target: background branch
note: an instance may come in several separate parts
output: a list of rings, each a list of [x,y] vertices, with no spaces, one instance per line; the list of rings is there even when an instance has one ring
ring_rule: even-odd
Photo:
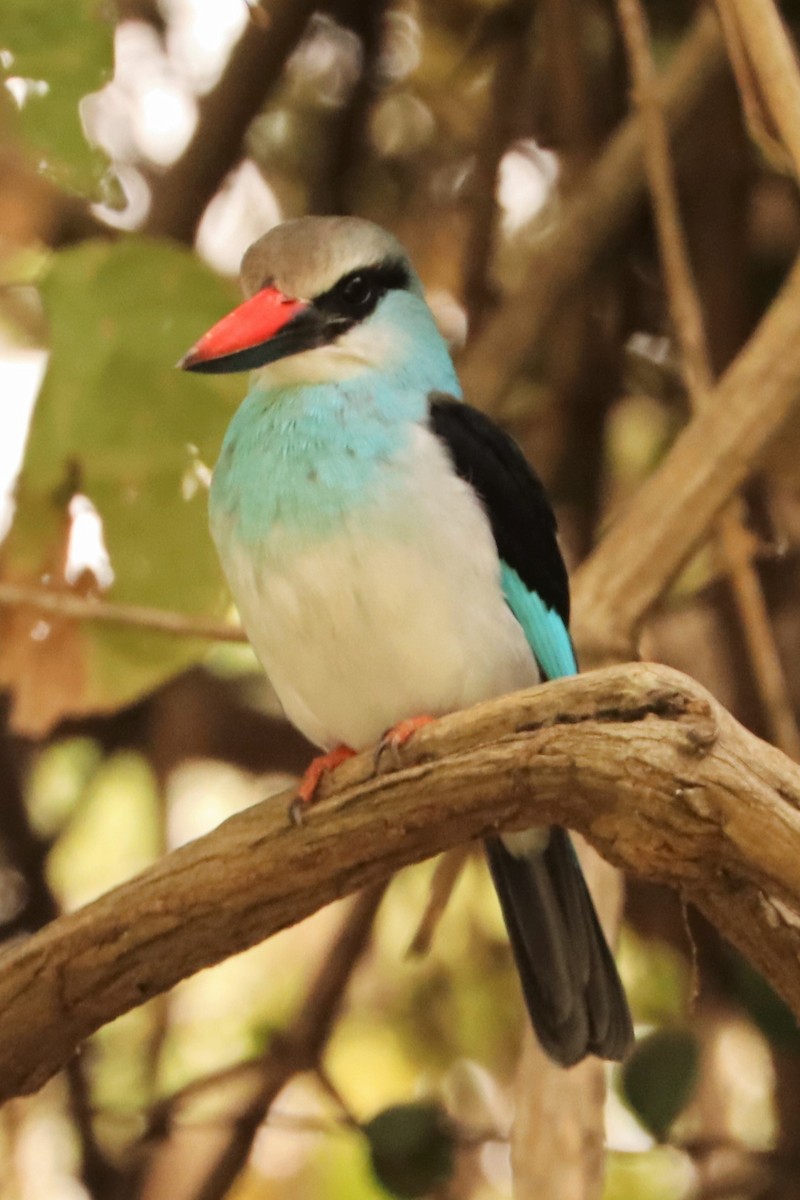
[[[600,545],[575,575],[576,608],[573,627],[584,658],[595,662],[633,654],[639,623],[665,590],[737,487],[749,476],[758,459],[795,408],[800,391],[800,264],[795,265],[783,289],[756,331],[709,397],[707,404],[684,430],[661,465],[639,490],[634,503],[614,523]]]
[[[501,160],[512,142],[519,125],[519,81],[524,76],[529,52],[528,43],[532,11],[530,5],[512,0],[498,11],[492,24],[494,60],[490,96],[483,127],[477,144],[472,187],[474,198],[471,208],[469,234],[465,245],[463,276],[463,295],[473,335],[479,330],[495,299],[495,287],[491,278],[496,236],[498,175]]]
[[[300,39],[315,5],[312,0],[274,0],[264,22],[251,21],[233,51],[221,78],[200,104],[199,119],[193,136],[182,156],[162,175],[151,179],[151,206],[144,232],[191,243],[203,213],[228,173],[242,158],[245,135],[251,122],[258,114],[280,75],[286,60]]]
[[[57,616],[80,620],[105,622],[154,631],[177,636],[216,641],[247,642],[246,635],[239,625],[196,616],[191,614],[139,605],[126,604],[83,596],[71,591],[60,590],[50,587],[0,582],[0,607],[7,606],[18,608],[28,607]]]
[[[612,247],[633,218],[646,193],[643,160],[643,126],[640,116],[634,114],[622,123],[594,164],[587,169],[581,188],[563,204],[555,221],[542,232],[536,252],[531,256],[526,283],[497,309],[461,360],[460,372],[466,393],[473,403],[489,412],[495,410],[532,346],[536,345],[565,298]],[[665,116],[674,137],[682,134],[710,90],[728,67],[715,13],[703,7],[692,29],[662,77],[660,84]]]
[[[699,412],[708,402],[714,383],[712,361],[687,241],[681,219],[675,171],[670,152],[668,132],[659,99],[647,19],[640,0],[617,0],[620,20],[626,42],[637,101],[647,133],[645,141],[645,162],[671,316],[681,353],[681,367],[693,412]],[[755,540],[745,526],[745,506],[738,496],[717,518],[715,534],[717,548],[729,578],[730,587],[766,718],[775,744],[796,759],[800,759],[800,737],[767,608],[753,557]],[[792,60],[795,85],[800,91],[800,77]]]
[[[695,682],[667,668],[638,664],[553,682],[444,718],[419,734],[403,754],[404,770],[376,777],[373,755],[361,755],[339,769],[301,831],[292,826],[280,801],[263,802],[234,817],[209,834],[165,857],[134,879],[6,952],[0,976],[0,1097],[33,1090],[67,1062],[82,1040],[105,1023],[196,971],[255,943],[347,893],[382,881],[400,867],[495,830],[553,822],[581,831],[613,863],[677,888],[756,964],[796,1011],[800,1008],[800,829],[800,770],[786,756],[748,733]]]
[[[168,1193],[172,1200],[221,1200],[247,1162],[254,1138],[278,1095],[296,1074],[319,1068],[327,1042],[340,1012],[347,985],[370,942],[374,921],[386,888],[385,883],[361,892],[345,917],[320,968],[309,985],[305,1000],[288,1026],[271,1039],[270,1046],[260,1060],[245,1065],[248,1073],[258,1081],[244,1105],[238,1106],[223,1121],[222,1133],[214,1138],[206,1129],[193,1147],[191,1172],[186,1172],[187,1157],[178,1145],[177,1171],[172,1161],[174,1136],[180,1141],[182,1130],[172,1131],[171,1126],[186,1099],[214,1089],[218,1081],[213,1077],[198,1081],[154,1112],[151,1124],[171,1134],[168,1140],[157,1144],[134,1194],[142,1200],[156,1200]],[[236,1067],[221,1073],[222,1081],[240,1068]],[[185,1132],[191,1137],[194,1132],[190,1124]]]
[[[759,90],[766,104],[772,121],[789,156],[796,176],[800,176],[800,78],[798,74],[796,52],[773,0],[731,0],[732,15],[739,28],[740,43],[756,77]],[[718,8],[725,9],[726,5],[718,3]]]

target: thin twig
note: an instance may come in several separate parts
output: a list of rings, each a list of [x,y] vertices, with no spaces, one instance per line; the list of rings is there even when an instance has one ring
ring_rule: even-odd
[[[406,953],[407,958],[422,957],[429,952],[436,930],[463,869],[472,851],[472,847],[468,844],[449,851],[441,857],[436,866],[430,886],[427,904]]]
[[[122,1173],[119,1168],[103,1149],[95,1131],[94,1116],[91,1103],[91,1092],[87,1061],[77,1055],[66,1065],[65,1074],[68,1102],[68,1111],[80,1148],[80,1182],[91,1200],[102,1200],[114,1194],[121,1181]]]
[[[717,538],[728,573],[754,673],[755,681],[767,721],[771,738],[777,746],[800,762],[800,731],[790,690],[778,648],[760,578],[754,563],[755,536],[746,527],[743,500],[737,499],[720,517],[717,524]]]
[[[527,34],[532,12],[530,4],[513,0],[495,14],[492,26],[495,36],[495,63],[486,117],[476,147],[469,234],[465,246],[463,292],[472,336],[478,332],[495,297],[495,290],[491,282],[491,265],[496,235],[498,170],[502,159],[514,137],[519,98],[519,80],[523,75],[528,54]]]
[[[628,54],[636,98],[647,134],[645,138],[645,161],[672,318],[681,350],[681,364],[693,411],[698,412],[707,405],[715,383],[702,311],[680,213],[677,187],[667,128],[659,95],[645,12],[639,0],[616,0]],[[755,680],[774,741],[787,753],[800,761],[800,736],[758,574],[753,561],[753,540],[745,527],[742,500],[736,500],[716,521],[716,536],[729,576],[734,600],[752,664]]]
[[[487,411],[495,411],[522,363],[541,338],[563,301],[605,254],[609,254],[638,211],[646,193],[642,166],[643,126],[640,115],[633,115],[621,123],[595,162],[587,169],[581,188],[565,200],[556,220],[542,232],[528,265],[524,287],[507,298],[489,318],[481,334],[470,343],[462,359],[460,372],[467,396]],[[661,80],[665,110],[671,133],[680,138],[715,83],[721,78],[727,64],[716,14],[703,4],[696,21]]]
[[[759,91],[765,102],[774,125],[791,160],[796,178],[800,179],[800,78],[796,52],[773,0],[718,0],[718,8],[732,10],[741,35],[741,44],[757,80]]]
[[[74,594],[41,587],[0,582],[0,606],[29,607],[59,618],[112,623],[176,636],[223,642],[247,642],[246,635],[240,626],[211,620],[179,612],[129,604],[123,604],[78,596]]]
[[[246,133],[253,119],[258,115],[280,77],[286,61],[302,36],[314,7],[313,0],[271,0],[268,11],[269,21],[265,24],[251,20],[233,50],[223,73],[216,85],[200,102],[197,127],[183,154],[166,172],[151,179],[151,207],[145,226],[146,233],[192,242],[203,213],[228,173],[242,159]]]
[[[596,544],[605,480],[606,421],[620,393],[628,312],[625,257],[618,256],[597,266],[554,318],[547,341],[532,349],[537,374],[542,373],[557,396],[558,424],[553,434],[558,451],[550,466],[549,485],[561,496],[563,532],[576,560],[582,560]],[[557,195],[566,208],[583,186],[586,175],[623,113],[626,100],[624,74],[619,68],[619,36],[612,11],[596,12],[606,30],[595,29],[584,0],[543,0],[537,6],[536,38],[544,61],[537,87],[536,107],[542,107],[545,132],[560,153]],[[602,81],[604,102],[597,103]]]
[[[582,662],[602,663],[621,654],[634,655],[640,625],[694,550],[703,542],[715,517],[727,505],[796,408],[800,389],[800,262],[793,267],[783,287],[751,337],[719,381],[708,404],[685,427],[656,471],[640,488],[634,501],[615,519],[599,546],[573,575],[574,611],[573,626]]]
[[[724,35],[729,60],[735,77],[741,100],[743,117],[751,138],[760,149],[766,161],[772,169],[785,174],[791,171],[791,162],[784,147],[776,135],[772,120],[766,109],[765,100],[754,74],[753,67],[747,52],[734,8],[730,5],[729,0],[716,0],[716,9]]]
[[[693,403],[700,407],[714,384],[701,307],[693,276],[687,243],[680,216],[675,173],[647,26],[647,19],[639,0],[616,0],[619,18],[628,53],[636,103],[642,119],[645,170],[651,194],[662,260],[670,301],[672,315],[681,349],[687,388]]]

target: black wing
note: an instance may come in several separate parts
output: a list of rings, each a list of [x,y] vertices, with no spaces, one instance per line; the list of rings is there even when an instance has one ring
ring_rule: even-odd
[[[572,1065],[590,1052],[616,1060],[624,1056],[632,1040],[631,1019],[621,984],[568,835],[555,827],[544,850],[523,855],[500,837],[486,841],[488,861],[498,894],[531,1021],[547,1054],[564,1065]],[[458,475],[468,481],[482,500],[501,559],[518,574],[526,589],[562,620],[561,637],[567,641],[567,656],[572,670],[571,648],[568,643],[569,596],[567,575],[557,542],[555,518],[541,483],[514,442],[485,415],[449,397],[437,394],[430,397],[430,427],[447,447]],[[541,611],[531,619],[539,627],[539,639],[527,628],[526,635],[541,664]],[[525,628],[524,612],[516,614]]]
[[[483,413],[446,395],[435,393],[429,399],[431,430],[446,444],[458,475],[470,483],[483,501],[500,556],[518,575],[528,589],[538,594],[547,607],[556,611],[567,626],[570,606],[568,578],[556,537],[556,521],[543,485],[514,441]]]

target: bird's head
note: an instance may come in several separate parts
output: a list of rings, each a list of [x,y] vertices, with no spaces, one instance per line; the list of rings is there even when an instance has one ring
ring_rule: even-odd
[[[242,266],[242,282],[247,299],[202,336],[178,365],[195,372],[222,373],[263,369],[264,381],[271,385],[303,383],[349,377],[367,370],[384,369],[419,351],[420,336],[439,340],[419,281],[402,246],[393,236],[371,222],[351,217],[306,217],[279,225],[255,242],[246,252]]]

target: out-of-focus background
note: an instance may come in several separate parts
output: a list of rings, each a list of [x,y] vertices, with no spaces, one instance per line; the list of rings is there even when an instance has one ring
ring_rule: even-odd
[[[358,213],[388,226],[407,244],[463,372],[468,395],[517,435],[555,500],[567,561],[576,566],[667,451],[689,411],[670,323],[639,151],[629,153],[629,73],[613,0],[308,0],[7,0],[0,9],[0,740],[0,934],[16,940],[85,902],[298,775],[311,751],[286,724],[248,646],[224,636],[236,627],[206,528],[206,488],[223,431],[245,386],[242,378],[183,377],[172,364],[238,297],[235,273],[246,245],[279,220],[311,212]],[[509,1137],[524,1016],[498,910],[479,854],[469,854],[427,953],[407,953],[427,904],[434,864],[408,870],[354,914],[339,904],[139,1008],[96,1034],[62,1077],[0,1110],[1,1200],[180,1200],[375,1200],[386,1193],[495,1200],[511,1195]],[[626,1072],[608,1069],[606,1198],[797,1197],[800,1175],[800,1039],[792,1016],[714,930],[660,887],[630,884],[619,956],[641,1043]],[[800,245],[800,201],[789,163],[750,78],[748,121],[724,46],[711,14],[690,0],[648,0],[653,52],[671,87],[667,108],[680,194],[715,370],[722,372],[773,299]],[[710,545],[697,555],[645,628],[644,653],[693,673],[753,730],[797,752],[795,715],[800,694],[800,422],[788,430],[746,492],[747,522],[787,703],[779,719],[763,702],[721,558]],[[314,1069],[276,1069],[276,1038],[319,993],[313,981],[324,966],[340,973],[336,1005],[311,1014],[325,1031]],[[344,920],[364,942],[347,971],[335,940]],[[98,598],[114,620],[77,620],[68,603]],[[783,4],[786,21],[800,25],[800,5]]]

